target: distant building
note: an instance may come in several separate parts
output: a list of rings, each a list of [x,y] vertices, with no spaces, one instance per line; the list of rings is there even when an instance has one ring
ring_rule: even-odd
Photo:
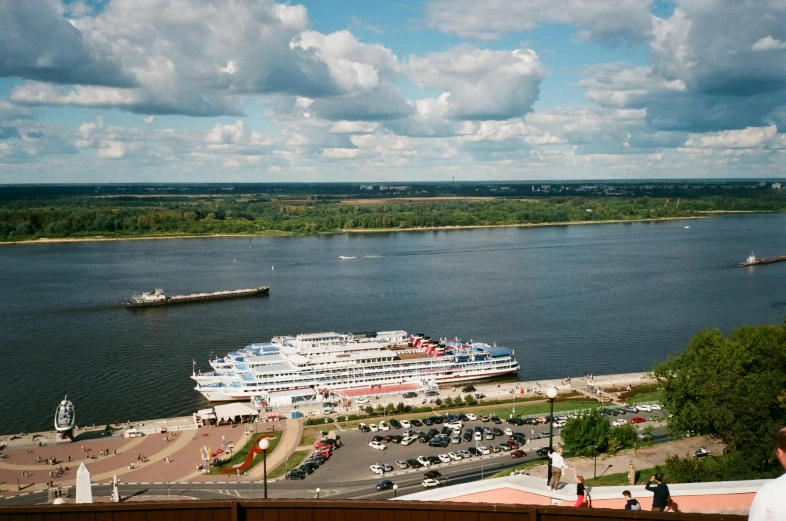
[[[773,183],[771,186],[772,189],[775,190],[780,190],[782,186],[781,187],[781,183]]]
[[[374,189],[374,185],[360,185],[360,190],[364,190],[373,191]]]

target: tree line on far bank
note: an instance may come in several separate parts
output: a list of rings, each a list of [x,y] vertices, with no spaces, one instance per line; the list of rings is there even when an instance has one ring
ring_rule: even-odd
[[[698,460],[692,454],[668,456],[665,467],[668,482],[702,482],[774,478],[783,473],[772,448],[777,431],[786,425],[786,321],[780,325],[741,326],[727,336],[716,330],[705,330],[695,335],[684,351],[671,357],[654,368],[655,376],[664,393],[663,404],[669,413],[667,420],[668,433],[675,438],[690,434],[711,436],[725,444],[724,453]],[[596,409],[568,423],[562,432],[563,443],[573,454],[589,456],[596,450],[601,453],[634,446],[638,443],[636,429],[630,424],[610,428],[608,417]]]
[[[786,195],[774,190],[765,197],[750,198],[718,196],[679,200],[643,197],[634,199],[610,198],[555,197],[539,200],[504,199],[477,201],[455,200],[438,200],[427,202],[410,202],[405,199],[394,199],[375,204],[274,200],[268,198],[154,197],[98,197],[28,198],[4,202],[0,208],[0,241],[20,241],[40,238],[127,237],[176,235],[247,234],[287,234],[300,235],[338,232],[348,230],[389,230],[419,228],[590,222],[617,220],[627,221],[696,216],[715,211],[746,211],[769,212],[786,210]]]

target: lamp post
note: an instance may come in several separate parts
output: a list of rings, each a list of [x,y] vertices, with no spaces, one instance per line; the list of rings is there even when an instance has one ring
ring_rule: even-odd
[[[392,488],[393,488],[394,492],[394,498],[398,497],[397,496],[397,492],[398,486],[397,484],[394,484]]]
[[[553,385],[547,389],[546,394],[550,401],[549,436],[549,452],[553,451],[553,423],[554,401],[558,394],[558,390]],[[552,460],[553,459],[549,458],[547,472],[547,482],[550,483],[552,475]]]
[[[268,499],[267,490],[267,481],[266,458],[266,454],[270,444],[268,438],[262,438],[259,443],[259,447],[263,452],[263,465],[264,487],[264,499]]]
[[[319,499],[321,490],[319,489],[321,488],[316,488],[315,493],[316,491],[317,497],[317,499]]]
[[[597,446],[593,445],[590,447],[593,449],[594,467],[593,475],[593,479],[596,479],[597,475],[596,473],[597,471]]]

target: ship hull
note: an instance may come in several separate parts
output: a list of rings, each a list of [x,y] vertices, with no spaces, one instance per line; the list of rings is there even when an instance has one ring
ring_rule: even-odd
[[[167,297],[166,300],[143,302],[126,301],[126,306],[130,308],[149,307],[156,307],[205,301],[252,297],[267,295],[270,291],[268,286],[235,292],[221,292],[209,294],[201,294]]]

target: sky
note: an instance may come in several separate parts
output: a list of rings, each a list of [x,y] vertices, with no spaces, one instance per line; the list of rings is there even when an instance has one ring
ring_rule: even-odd
[[[280,2],[265,0],[0,0],[0,184],[40,183],[478,181],[685,178],[782,178],[786,159],[786,1],[777,0],[315,0]]]

